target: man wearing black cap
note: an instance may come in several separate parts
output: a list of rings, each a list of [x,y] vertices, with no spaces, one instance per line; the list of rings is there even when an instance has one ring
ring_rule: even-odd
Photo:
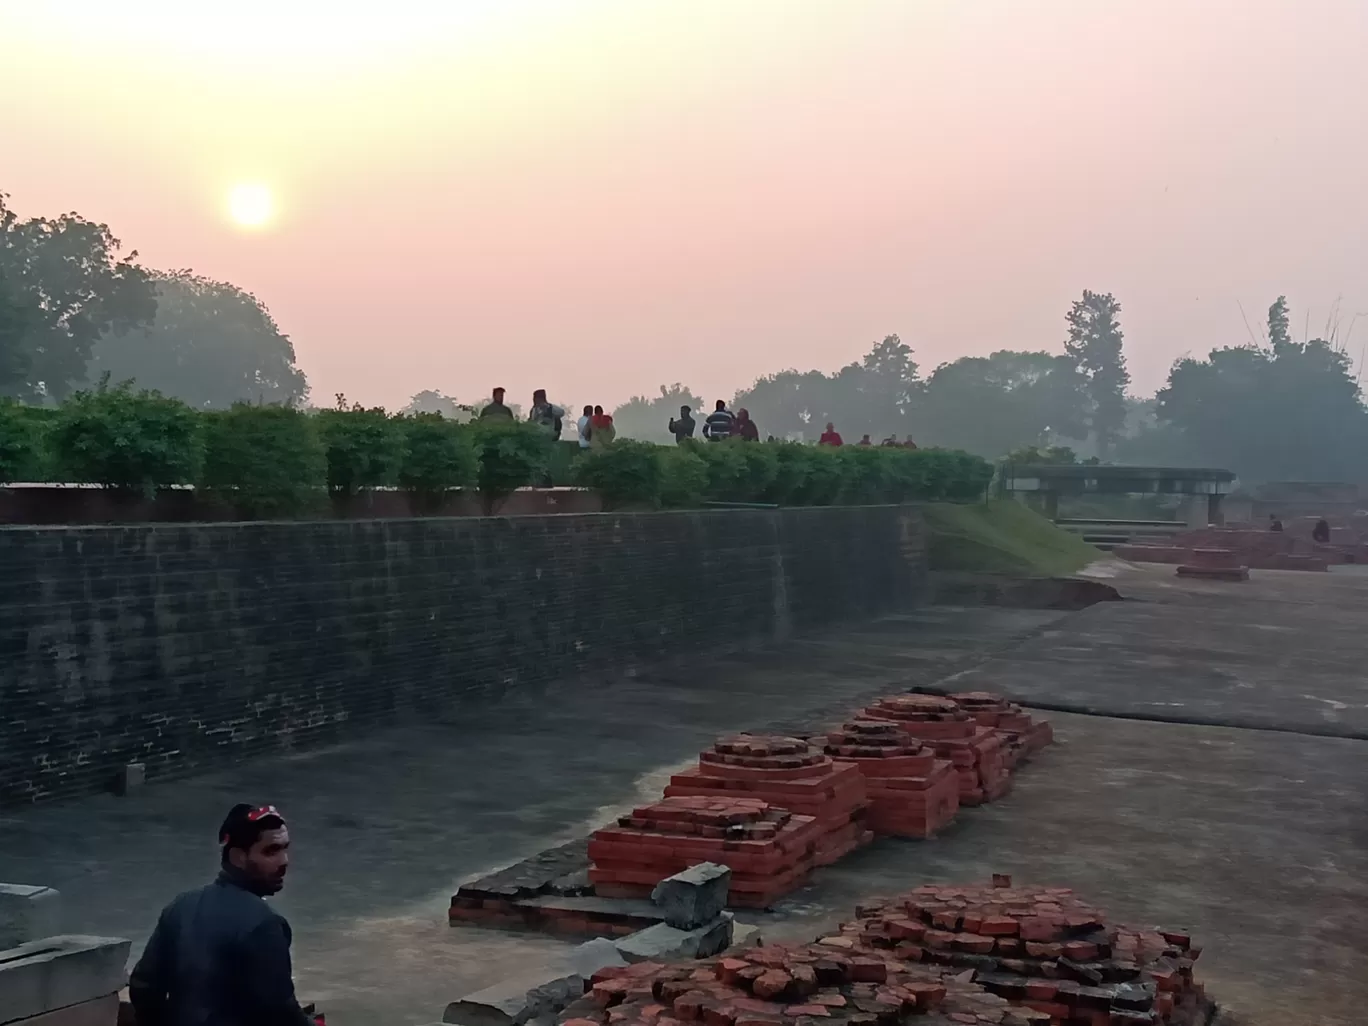
[[[289,834],[282,816],[274,806],[235,805],[220,827],[221,871],[213,883],[175,898],[164,910],[130,978],[129,992],[139,1026],[315,1026],[295,998],[290,955],[291,932],[287,922],[262,900],[282,889],[289,861]]]

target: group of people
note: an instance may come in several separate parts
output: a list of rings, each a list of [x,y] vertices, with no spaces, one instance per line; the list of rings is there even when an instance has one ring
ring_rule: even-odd
[[[613,418],[599,405],[585,405],[577,424],[577,437],[581,448],[599,448],[612,442],[616,436]],[[561,438],[566,412],[564,408],[549,401],[545,389],[535,389],[527,421],[545,428],[553,438]],[[492,390],[492,400],[479,411],[479,421],[515,420],[513,410],[505,402],[506,389],[499,387]]]
[[[735,437],[745,441],[759,441],[759,429],[745,408],[740,409],[734,414],[728,409],[725,400],[718,399],[714,411],[704,419],[701,436],[712,442],[719,442]],[[670,418],[668,428],[679,445],[694,437],[697,425],[690,406],[682,405],[679,418]]]
[[[760,441],[759,427],[744,407],[732,413],[725,400],[719,399],[702,423],[701,436],[712,443],[735,438],[745,441]],[[578,445],[584,449],[602,448],[616,439],[616,429],[611,415],[598,405],[585,405],[577,423]],[[527,420],[545,428],[555,439],[560,437],[566,412],[563,408],[549,401],[545,389],[536,389]],[[679,445],[694,437],[699,428],[691,406],[681,405],[679,416],[669,418],[668,429]],[[492,401],[479,412],[479,420],[515,419],[512,409],[503,401],[507,390],[500,387],[493,390]],[[845,443],[830,421],[819,439],[818,445],[839,447]],[[879,443],[881,447],[918,448],[911,436],[900,442],[894,434]],[[856,446],[873,446],[871,435],[865,433]]]
[[[1313,527],[1312,536],[1313,541],[1319,544],[1329,544],[1331,540],[1331,527],[1326,519],[1320,518]],[[1284,529],[1283,520],[1276,514],[1269,514],[1269,530],[1275,533],[1282,533]]]

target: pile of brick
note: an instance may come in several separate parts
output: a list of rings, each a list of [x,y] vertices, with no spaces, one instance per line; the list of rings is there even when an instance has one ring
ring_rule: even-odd
[[[1226,548],[1193,548],[1188,560],[1177,567],[1176,575],[1180,577],[1210,580],[1229,581],[1240,581],[1247,580],[1249,576],[1249,567],[1241,562],[1241,558],[1234,550]]]
[[[1012,1007],[1008,1002],[968,982],[925,967],[903,964],[881,957],[856,955],[820,943],[795,947],[772,945],[753,948],[736,955],[680,965],[663,965],[649,962],[597,972],[585,997],[567,1007],[559,1017],[560,1026],[676,1026],[695,1021],[707,1026],[816,1026],[818,1020],[826,1026],[954,1026],[1036,1026],[1047,1021],[1044,1015]]]
[[[700,755],[698,767],[673,776],[664,793],[666,797],[689,796],[741,796],[758,799],[798,815],[812,817],[821,828],[816,851],[816,865],[828,865],[873,839],[865,821],[869,801],[863,776],[854,766],[835,762],[805,741],[789,737],[741,734],[721,740]]]
[[[872,903],[857,909],[857,920],[843,925],[834,938],[862,951],[885,952],[908,962],[973,969],[975,982],[1011,1002],[1047,1015],[1049,1023],[1072,1026],[1191,1026],[1206,1022],[1212,1007],[1201,984],[1193,979],[1193,963],[1200,953],[1186,932],[1109,926],[1099,910],[1075,898],[1069,888],[1013,887],[1009,877],[995,877],[992,886],[923,886],[899,898]]]
[[[990,692],[965,692],[949,695],[951,699],[974,718],[979,725],[992,729],[1003,741],[1004,759],[1009,770],[1014,769],[1019,762],[1026,760],[1053,742],[1052,729],[1048,721],[1036,721],[1018,705]]]
[[[937,758],[934,751],[911,736],[896,723],[885,721],[857,720],[827,735],[825,751],[828,756],[857,770],[864,780],[870,801],[868,823],[876,834],[902,837],[925,838],[932,836],[953,819],[959,808],[960,780],[951,762]]]
[[[587,847],[592,863],[588,875],[598,897],[648,898],[657,883],[700,862],[712,862],[732,869],[728,906],[765,907],[803,882],[813,866],[823,827],[814,817],[797,815],[762,800],[736,797],[679,796],[666,798],[620,818],[615,825],[593,832]]]
[[[939,758],[950,760],[958,773],[960,785],[959,805],[975,805],[1001,797],[1011,788],[1002,740],[993,729],[980,725],[970,714],[952,699],[925,695],[900,695],[881,699],[865,709],[860,718],[895,722],[908,733],[928,745]]]

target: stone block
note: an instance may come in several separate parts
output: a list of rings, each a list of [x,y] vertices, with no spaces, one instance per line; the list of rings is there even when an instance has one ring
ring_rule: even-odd
[[[41,886],[0,883],[0,950],[60,934],[60,895],[55,889]]]
[[[733,938],[733,919],[730,913],[723,912],[706,924],[687,930],[678,929],[665,923],[659,924],[633,934],[617,942],[617,949],[628,962],[654,962],[706,958],[719,953],[731,945]]]
[[[628,964],[611,940],[598,938],[576,946],[562,956],[521,971],[493,986],[458,999],[447,1006],[442,1021],[467,1026],[521,1026],[541,1020],[551,1021],[566,1005],[583,995],[589,979],[603,969],[624,967]]]
[[[725,907],[732,872],[728,867],[704,861],[659,882],[652,891],[651,900],[662,910],[666,925],[681,930],[689,930],[713,922]]]
[[[116,795],[125,796],[140,789],[146,781],[146,765],[137,761],[122,766],[116,774],[113,784],[113,790]]]
[[[8,1026],[115,1026],[119,1022],[120,1004],[117,993],[101,997],[44,1013],[34,1017],[16,1021]],[[5,1013],[0,1009],[0,1017]]]
[[[0,963],[0,1009],[4,1021],[20,1020],[116,993],[124,986],[130,944],[129,940],[73,935],[36,940],[6,950]]]
[[[588,976],[566,971],[565,965],[550,963],[527,969],[493,986],[471,994],[450,1003],[443,1014],[442,1022],[462,1026],[521,1026],[537,1018],[554,1016],[572,1001],[582,996],[586,987]]]

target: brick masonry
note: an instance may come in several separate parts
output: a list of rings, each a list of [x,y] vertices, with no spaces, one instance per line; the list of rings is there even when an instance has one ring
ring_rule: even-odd
[[[616,673],[635,664],[778,640],[842,621],[855,621],[916,605],[925,590],[923,522],[914,507],[873,507],[328,522],[3,528],[0,538],[0,804],[42,800],[103,790],[126,762],[145,762],[149,778],[220,767],[247,754],[331,744],[387,722],[447,715],[467,702],[487,702],[581,674]]]

